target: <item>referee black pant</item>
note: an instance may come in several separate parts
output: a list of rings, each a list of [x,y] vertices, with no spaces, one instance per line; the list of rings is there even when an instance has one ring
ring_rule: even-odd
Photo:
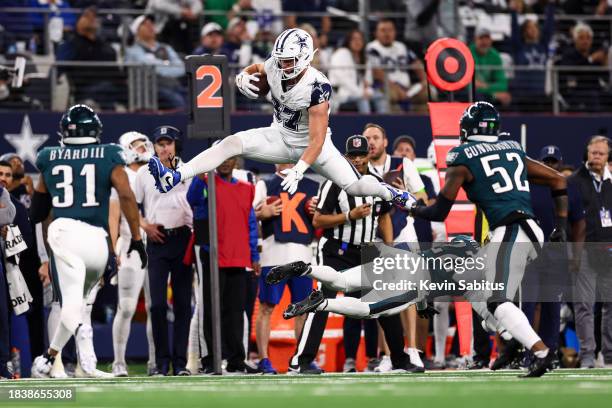
[[[297,364],[301,367],[308,367],[316,358],[328,318],[329,312],[308,313],[300,338],[299,338],[295,354],[291,360],[291,364]],[[403,351],[404,345],[403,332],[399,315],[379,317],[378,320],[384,332],[387,343],[390,349],[392,361],[395,367],[401,365],[407,356]],[[340,271],[351,268],[360,264],[360,259],[352,259],[340,255],[323,252],[323,264]],[[370,343],[366,337],[366,356],[371,357],[376,356],[377,336],[377,330],[369,330],[373,338]],[[326,298],[336,298],[337,291],[322,286],[322,292]],[[368,319],[365,324],[375,324],[375,319]],[[347,295],[348,296],[359,297],[359,292]],[[358,323],[361,321],[345,317],[345,323],[348,318]],[[348,349],[346,355],[350,357],[348,353],[352,349]],[[345,339],[345,348],[347,343]]]
[[[222,321],[221,326],[222,356],[230,367],[243,367],[246,354],[244,345],[245,325],[244,315],[247,301],[247,291],[248,273],[245,268],[229,267],[227,268],[219,268],[219,291]],[[202,268],[202,278],[203,334],[207,346],[208,354],[202,358],[202,366],[207,367],[213,367],[212,323],[213,322],[211,289],[210,257],[207,250],[200,248],[200,257]]]

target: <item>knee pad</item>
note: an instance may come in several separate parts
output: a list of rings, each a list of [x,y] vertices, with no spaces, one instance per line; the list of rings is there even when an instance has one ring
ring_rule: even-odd
[[[242,139],[241,141],[240,137],[234,134],[226,137],[217,145],[233,155],[231,157],[242,154],[243,148]]]
[[[487,308],[492,315],[494,315],[495,311],[499,305],[510,301],[508,299],[498,298],[489,298],[487,301]]]
[[[118,312],[123,319],[130,320],[133,316],[135,312],[136,308],[137,300],[132,298],[125,298],[119,300],[118,307]]]

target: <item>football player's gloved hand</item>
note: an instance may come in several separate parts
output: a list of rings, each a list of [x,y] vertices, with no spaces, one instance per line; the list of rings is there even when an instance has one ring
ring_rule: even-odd
[[[257,99],[258,97],[259,88],[250,82],[254,80],[259,80],[260,73],[250,74],[245,71],[241,71],[235,78],[235,84],[242,94],[246,96],[251,99]]]
[[[427,319],[432,318],[437,314],[439,314],[439,311],[433,307],[433,304],[428,302],[424,308],[417,307],[417,313],[420,318],[425,318]]]
[[[553,230],[549,238],[550,242],[567,242],[567,227],[566,229],[567,223],[567,218],[556,216],[555,219],[555,225]]]
[[[290,194],[294,194],[297,190],[298,185],[299,181],[303,178],[304,172],[308,169],[309,165],[301,159],[294,167],[281,171],[281,173],[284,177],[284,179],[281,183],[281,187]]]
[[[414,217],[418,216],[416,215],[420,207],[426,207],[426,204],[423,199],[418,199],[410,208],[408,211],[408,214],[413,217]]]
[[[550,235],[549,240],[551,242],[567,242],[567,236],[566,231],[562,228],[554,228]]]
[[[141,268],[144,269],[147,265],[147,257],[146,250],[144,244],[142,240],[136,240],[132,239],[130,243],[130,245],[127,252],[128,256],[129,256],[131,252],[135,250],[138,254],[141,260]]]

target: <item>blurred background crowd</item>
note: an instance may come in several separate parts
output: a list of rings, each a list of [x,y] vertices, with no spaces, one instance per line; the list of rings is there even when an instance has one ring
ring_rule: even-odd
[[[26,86],[23,90],[11,89],[0,82],[0,109],[36,108],[62,111],[71,103],[86,102],[105,111],[184,110],[187,96],[183,56],[208,53],[226,55],[233,70],[267,59],[276,35],[285,28],[298,26],[310,32],[318,49],[313,65],[329,76],[336,91],[334,110],[384,113],[422,111],[428,96],[423,61],[425,51],[431,42],[442,36],[463,39],[469,46],[477,65],[476,86],[479,98],[496,102],[504,110],[553,112],[576,111],[602,111],[610,101],[610,42],[612,6],[608,0],[319,0],[313,1],[285,0],[5,0],[0,7],[0,63],[7,63],[19,54],[29,59]],[[234,92],[233,108],[237,110],[266,110],[266,103],[249,101]],[[467,98],[467,89],[456,96]]]

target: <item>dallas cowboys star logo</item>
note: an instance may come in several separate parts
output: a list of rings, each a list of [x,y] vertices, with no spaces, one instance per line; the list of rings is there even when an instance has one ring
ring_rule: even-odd
[[[27,161],[34,165],[36,161],[37,153],[40,146],[44,144],[49,137],[49,134],[34,134],[32,128],[28,115],[25,115],[21,126],[20,134],[5,134],[4,137],[7,142],[11,144],[16,151],[16,153],[22,160]]]
[[[307,38],[305,37],[300,37],[298,34],[296,44],[300,46],[300,53],[304,47],[307,47]]]
[[[328,100],[330,95],[329,90],[324,88],[324,83],[318,81],[316,78],[312,84],[312,94],[317,96],[319,98],[315,98],[321,103],[326,100]]]

